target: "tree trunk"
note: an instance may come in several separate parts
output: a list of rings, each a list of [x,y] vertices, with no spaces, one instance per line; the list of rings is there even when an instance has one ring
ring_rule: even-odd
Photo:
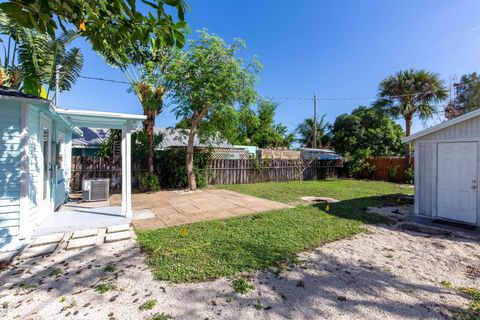
[[[147,172],[149,177],[153,177],[154,173],[154,129],[155,115],[151,113],[147,114],[147,118],[144,122],[144,128],[146,133],[147,143]]]
[[[188,182],[188,186],[190,190],[196,190],[197,188],[196,183],[196,179],[194,169],[194,141],[196,133],[197,125],[196,119],[194,117],[188,138],[187,146],[186,159],[187,176]]]
[[[410,168],[411,162],[411,143],[409,142],[407,142],[406,147],[405,158],[406,164],[406,168]],[[407,137],[410,136],[411,132],[411,130],[413,115],[409,115],[405,117],[406,127],[405,125],[406,135]]]

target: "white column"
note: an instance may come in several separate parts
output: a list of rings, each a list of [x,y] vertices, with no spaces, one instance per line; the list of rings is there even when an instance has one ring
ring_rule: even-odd
[[[122,128],[122,140],[121,144],[122,164],[122,212],[126,218],[132,218],[131,201],[131,137],[130,126],[128,125]]]

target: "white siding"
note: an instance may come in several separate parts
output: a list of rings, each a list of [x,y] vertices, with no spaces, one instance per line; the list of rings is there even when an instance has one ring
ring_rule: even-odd
[[[0,250],[4,250],[18,239],[19,232],[20,210],[19,204],[20,194],[20,165],[21,111],[19,103],[11,101],[0,100],[1,115],[0,120],[0,222]]]
[[[40,137],[41,139],[39,120],[40,122],[40,113],[39,109],[31,106],[29,108],[28,124],[29,130],[29,193],[28,191],[29,198],[28,216],[29,224],[29,229],[37,225],[41,220],[39,206],[41,185],[40,177],[42,152],[41,154]]]
[[[478,116],[459,123],[421,137],[415,140],[416,149],[415,150],[415,160],[418,164],[416,176],[417,181],[415,190],[416,196],[418,214],[428,216],[436,216],[437,208],[436,209],[437,201],[437,147],[439,142],[445,142],[480,141],[480,116]],[[477,158],[478,166],[480,173],[480,153]],[[477,222],[480,226],[480,212],[479,210]],[[478,197],[479,203],[477,211],[480,209],[480,194]]]

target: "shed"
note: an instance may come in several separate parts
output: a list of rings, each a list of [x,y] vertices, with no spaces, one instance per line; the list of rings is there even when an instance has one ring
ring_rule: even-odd
[[[414,177],[415,188],[414,209],[416,215],[428,217],[434,219],[450,220],[473,225],[480,225],[480,198],[478,186],[480,159],[480,109],[471,112],[419,132],[403,139],[403,141],[413,143],[415,152]]]
[[[5,87],[0,86],[0,134],[0,251],[11,251],[19,249],[29,242],[35,231],[47,220],[51,220],[53,225],[61,227],[60,221],[65,221],[65,227],[75,226],[77,221],[65,219],[68,215],[55,213],[56,209],[68,199],[70,173],[72,136],[73,132],[81,133],[79,126],[122,129],[122,202],[122,207],[107,207],[108,214],[121,216],[128,220],[131,216],[131,169],[130,144],[131,134],[146,116],[78,110],[67,110],[58,108],[49,101]],[[71,217],[79,216],[73,211]],[[98,214],[90,216],[95,220]]]

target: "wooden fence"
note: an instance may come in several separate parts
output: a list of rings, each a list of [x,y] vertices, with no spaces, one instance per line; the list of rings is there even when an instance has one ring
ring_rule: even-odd
[[[288,159],[276,160],[266,159],[262,160],[250,159],[214,159],[209,162],[206,172],[208,183],[212,185],[219,184],[241,184],[261,182],[276,182],[302,180],[310,180],[341,177],[345,176],[344,162],[341,160],[312,160]],[[117,190],[121,188],[121,158],[113,158],[72,156],[72,162],[71,177],[70,184],[71,190],[78,191],[82,189],[82,182],[85,179],[100,178],[110,178],[110,186],[112,190]],[[146,171],[145,166],[141,161],[134,161],[132,164],[132,176],[135,177],[138,173]]]
[[[364,170],[363,172],[358,175],[358,177],[363,178],[367,178],[376,180],[380,180],[398,182],[405,182],[405,176],[406,162],[404,157],[396,157],[380,156],[378,157],[374,157],[367,160],[369,164],[374,166],[375,168],[372,172],[368,172],[368,170]],[[411,166],[413,169],[413,157],[411,160]],[[396,171],[395,175],[392,174]]]
[[[82,188],[82,181],[85,179],[102,178],[106,178],[110,179],[110,190],[120,190],[121,186],[121,180],[122,174],[121,161],[121,157],[108,158],[93,156],[73,156],[72,161],[70,187],[72,191],[80,191]],[[136,176],[137,173],[144,171],[143,166],[140,162],[132,161],[132,176]]]
[[[283,159],[279,160],[265,159],[261,160],[253,159],[229,160],[215,159],[210,161],[207,173],[207,180],[210,185],[221,184],[242,184],[264,182],[275,182],[322,179],[336,177],[344,176],[344,163],[340,160],[318,160],[310,161],[298,159]]]

